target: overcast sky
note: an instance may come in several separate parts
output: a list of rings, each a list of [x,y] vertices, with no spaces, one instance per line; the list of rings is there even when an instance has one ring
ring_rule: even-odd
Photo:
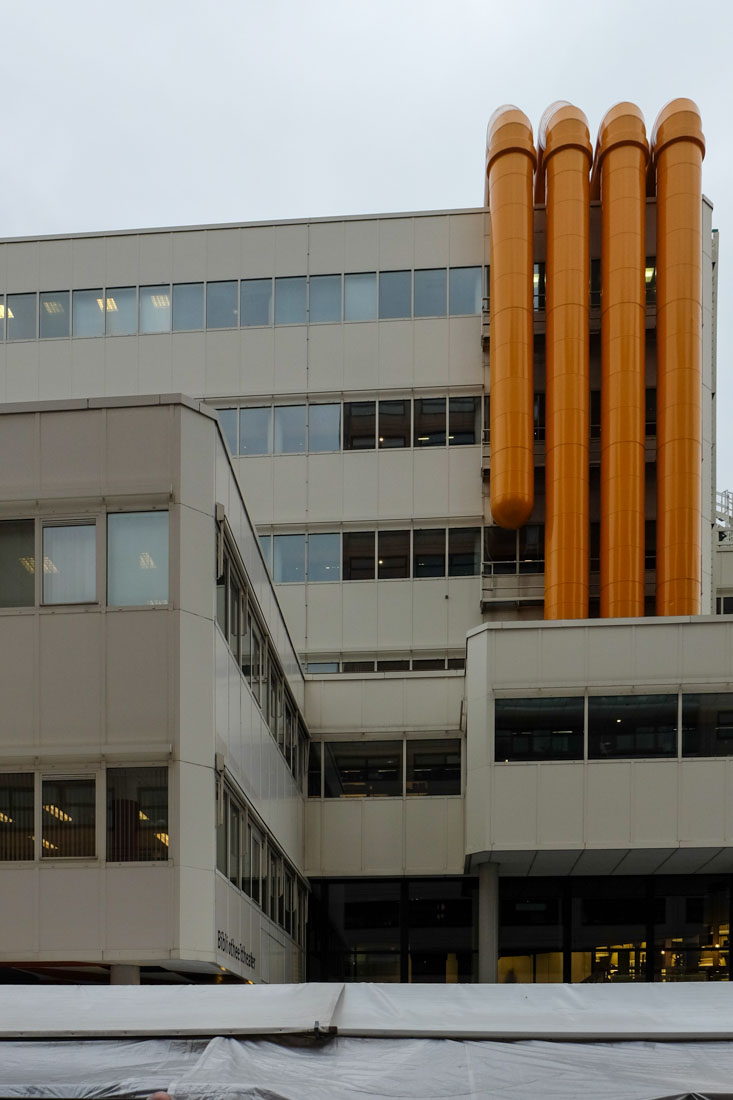
[[[715,204],[713,223],[721,235],[718,325],[718,488],[733,488],[733,235],[732,70],[733,4],[726,0],[695,4],[688,0],[530,0],[509,4],[495,0],[227,0],[129,0],[108,6],[89,0],[0,2],[2,17],[3,142],[0,236],[477,206],[482,204],[486,122],[496,106],[512,101],[528,113],[536,130],[544,108],[556,99],[568,99],[586,111],[593,140],[605,111],[618,100],[632,100],[644,111],[649,132],[660,108],[671,98],[688,95],[700,105],[707,142],[702,188]]]

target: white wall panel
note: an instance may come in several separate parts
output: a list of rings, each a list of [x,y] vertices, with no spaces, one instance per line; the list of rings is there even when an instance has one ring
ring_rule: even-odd
[[[679,766],[677,761],[634,761],[631,766],[631,843],[645,847],[664,847],[676,845],[679,841],[678,828],[678,790]]]
[[[307,517],[309,523],[328,521],[337,529],[344,509],[343,490],[344,458],[339,454],[324,454],[310,453],[307,458],[308,495],[307,500]]]
[[[726,770],[718,760],[685,760],[680,771],[679,839],[684,844],[706,845],[719,843],[725,835],[726,823]]]
[[[17,293],[33,291],[39,288],[39,260],[40,242],[36,241],[20,242],[7,242],[6,249],[7,277],[7,290]]]
[[[449,515],[449,472],[445,454],[442,448],[425,448],[414,451],[413,516],[416,521]]]
[[[334,800],[324,801],[322,811],[322,865],[325,873],[332,875],[355,873],[355,868],[361,870],[362,862],[361,844],[362,840],[362,800]]]
[[[104,396],[105,390],[105,345],[103,337],[91,339],[70,341],[71,355],[71,396],[75,398],[92,398]]]
[[[306,393],[308,388],[308,330],[305,325],[274,327],[274,385],[270,392],[281,393]]]
[[[309,328],[308,388],[310,393],[339,391],[344,388],[344,331],[347,326],[336,324],[313,324]]]
[[[379,222],[376,218],[369,220],[348,220],[344,223],[345,261],[344,270],[348,272],[363,272],[376,271],[378,267],[379,255]]]
[[[138,236],[139,248],[139,279],[141,284],[153,285],[171,282],[172,256],[172,239],[174,234],[167,232],[161,233],[143,233]]]
[[[376,585],[376,595],[378,606],[378,646],[382,649],[400,649],[410,648],[412,641],[412,583],[395,580],[393,581],[383,581]]]
[[[104,907],[103,902],[102,877],[96,867],[61,865],[41,866],[39,874],[38,905],[39,909],[39,940],[44,958],[62,960],[99,958],[103,947]]]
[[[68,239],[39,241],[38,246],[38,262],[39,282],[41,290],[62,290],[71,286],[72,268],[72,241]],[[9,287],[12,291],[15,287]]]
[[[449,260],[450,266],[468,266],[481,265],[483,261],[483,214],[479,212],[474,214],[451,214],[448,219],[449,227]]]
[[[403,804],[401,799],[367,799],[361,800],[362,815],[361,828],[361,871],[366,874],[385,875],[402,873],[404,865],[403,834]]]
[[[345,389],[371,391],[377,389],[379,378],[379,345],[378,334],[379,326],[373,323],[352,322],[343,325],[343,385]]]
[[[378,328],[379,355],[377,385],[382,392],[392,389],[407,389],[414,385],[414,355],[413,351],[414,331],[413,321],[405,320],[384,320],[374,327]]]
[[[140,335],[138,343],[139,371],[140,392],[147,394],[168,393],[173,392],[172,339],[171,334],[162,333],[153,335]]]
[[[103,640],[102,617],[98,614],[77,613],[44,615],[40,617],[39,689],[40,695],[40,738],[42,743],[63,746],[99,743],[102,726],[102,698],[105,651]]]
[[[378,266],[380,271],[412,269],[414,265],[414,218],[383,218],[378,221],[379,233],[379,245]]]
[[[377,464],[378,490],[378,519],[404,519],[407,525],[412,512],[413,484],[413,451],[406,449],[386,450],[376,451],[375,460]]]
[[[308,255],[309,225],[305,223],[275,225],[275,270],[277,275],[284,276],[292,276],[305,275],[308,268]]]
[[[307,486],[308,458],[304,455],[280,455],[272,457],[273,477],[273,514],[278,523],[302,523],[307,513]]]
[[[39,900],[39,878],[42,870],[36,866],[5,866],[2,871],[3,887],[3,935],[0,939],[0,958],[15,962],[19,957],[31,959],[40,949],[39,932],[40,905]]]
[[[240,273],[242,278],[259,278],[271,276],[275,271],[275,226],[247,226],[241,230],[240,241]]]
[[[238,393],[240,378],[240,336],[238,330],[224,330],[220,331],[208,331],[206,338],[206,392],[208,397],[227,396]]]
[[[171,234],[171,278],[173,282],[199,282],[203,280],[206,267],[206,234],[204,230],[184,232],[175,232]]]
[[[206,233],[207,263],[207,278],[211,280],[229,280],[238,278],[240,273],[241,251],[241,244],[240,239],[242,231],[237,227],[227,229],[209,229]]]
[[[137,234],[109,236],[105,238],[106,248],[106,275],[104,283],[105,287],[119,287],[136,285],[139,281],[139,238]]]
[[[449,361],[449,321],[445,318],[422,318],[414,320],[414,386],[419,387],[434,387],[444,391],[446,386],[446,367]]]
[[[232,396],[240,395],[247,399],[261,395],[268,395],[277,391],[275,379],[275,348],[276,330],[269,328],[252,327],[242,329],[239,334],[240,346],[240,367],[238,385],[231,392]]]
[[[335,274],[344,271],[345,247],[345,235],[344,222],[337,221],[333,222],[312,222],[309,227],[309,270],[311,274]]]
[[[108,867],[104,872],[102,884],[104,953],[107,958],[114,958],[117,953],[128,953],[137,959],[142,953],[149,958],[165,958],[170,951],[173,919],[173,869],[171,865],[149,866]]]
[[[137,353],[138,349],[138,336],[118,336],[106,338],[104,342],[105,359],[104,357],[105,396],[125,396],[141,393]]]
[[[348,452],[343,459],[343,489],[344,521],[359,520],[364,522],[364,529],[369,529],[378,515],[377,465],[373,454],[354,452]]]
[[[76,288],[103,288],[106,284],[106,258],[107,254],[106,237],[87,237],[72,240],[72,279],[70,285]]]
[[[484,369],[481,345],[481,318],[477,316],[455,317],[450,319],[448,333],[449,342],[448,377],[452,386],[483,385]]]
[[[378,605],[375,595],[375,582],[363,581],[365,582],[348,582],[341,585],[342,605],[342,624],[341,629],[343,648],[346,653],[362,651],[368,652],[377,648],[378,642]]]
[[[416,268],[444,267],[448,265],[449,255],[449,220],[444,216],[419,216],[414,219],[414,262]]]
[[[4,390],[4,402],[14,402],[36,401],[42,398],[39,388],[39,342],[29,341],[8,344],[5,349]]]
[[[588,845],[603,848],[626,848],[631,840],[630,814],[631,788],[631,766],[630,762],[605,761],[601,762],[591,762],[586,765],[586,841]]]
[[[583,764],[548,763],[538,766],[538,801],[537,820],[538,844],[543,847],[580,847],[583,842]]]

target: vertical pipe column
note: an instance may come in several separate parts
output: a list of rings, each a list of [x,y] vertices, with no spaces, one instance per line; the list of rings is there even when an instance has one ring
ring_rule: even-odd
[[[513,530],[527,522],[534,500],[533,382],[533,252],[533,173],[536,161],[531,125],[523,112],[508,105],[494,112],[487,129],[487,188],[491,228],[490,271],[490,434],[491,456],[490,487],[491,512],[494,523]]]
[[[645,199],[648,150],[643,114],[634,104],[620,103],[607,112],[599,129],[594,177],[598,170],[602,208],[601,285],[602,289],[601,472],[601,581],[600,608],[602,617],[632,617],[644,615],[645,372]]]
[[[588,461],[589,413],[589,175],[592,153],[586,115],[570,104],[559,103],[550,106],[541,123],[540,140],[546,175],[547,256],[546,261],[546,458],[545,619],[587,618],[589,578],[589,484]]]
[[[658,115],[651,138],[657,183],[657,615],[692,615],[700,613],[701,585],[701,457],[702,315],[702,280],[701,169],[705,146],[699,110],[690,99],[676,99],[667,104]]]

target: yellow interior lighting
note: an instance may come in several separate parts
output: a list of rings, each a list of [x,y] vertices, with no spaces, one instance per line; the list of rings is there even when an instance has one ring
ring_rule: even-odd
[[[43,809],[52,816],[63,822],[70,822],[73,820],[71,816],[66,813],[54,804],[44,804]]]

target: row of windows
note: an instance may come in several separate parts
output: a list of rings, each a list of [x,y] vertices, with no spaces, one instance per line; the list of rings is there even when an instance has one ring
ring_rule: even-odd
[[[262,551],[275,583],[332,582],[358,580],[475,576],[480,572],[480,528],[441,528],[420,530],[357,531],[259,536]]]
[[[495,760],[499,762],[547,760],[572,760],[647,757],[705,757],[733,755],[733,693],[712,693],[651,694],[650,695],[496,699],[495,704]]]
[[[333,660],[324,660],[306,663],[307,674],[323,675],[343,673],[347,674],[388,673],[413,671],[417,672],[447,670],[465,670],[465,657],[434,657],[412,658],[406,657],[380,660],[369,659]]]
[[[19,519],[0,522],[0,607],[13,607],[104,602],[105,595],[99,591],[97,575],[97,544],[102,532],[106,533],[106,603],[111,606],[165,605],[168,601],[169,576],[168,511],[139,512],[107,513],[106,524],[95,519],[53,520]]]
[[[239,890],[254,901],[263,911],[300,945],[304,945],[307,915],[307,892],[289,861],[277,850],[271,839],[255,820],[244,803],[226,788],[220,792],[220,814],[216,832],[217,868]]]
[[[232,455],[249,455],[315,453],[340,451],[475,445],[481,440],[481,398],[460,396],[371,401],[321,402],[217,409],[223,433]]]
[[[308,771],[308,796],[334,798],[384,796],[398,797],[436,795],[459,795],[461,791],[461,741],[458,737],[426,740],[360,741],[337,741],[311,742]]]
[[[138,767],[134,768],[109,768],[99,775],[43,775],[30,772],[3,773],[0,777],[0,860],[17,861],[74,858],[96,858],[100,847],[104,848],[106,861],[119,862],[168,860],[169,843],[168,818],[168,767]],[[96,805],[98,797],[106,799],[106,835],[99,843],[96,833]]]
[[[544,551],[545,525],[541,523],[529,523],[515,531],[508,530],[495,525],[484,528],[484,545],[483,574],[489,576],[544,573]],[[601,523],[594,520],[589,523],[589,565],[592,572],[600,570],[601,546]],[[646,520],[645,525],[645,569],[654,569],[656,564],[656,520]],[[544,476],[537,478],[535,495],[536,499],[544,493]]]
[[[546,266],[544,262],[534,263],[533,282],[533,299],[535,311],[544,311],[546,304]],[[590,266],[590,308],[597,308],[601,306],[602,296],[601,271],[601,258],[592,258]],[[646,257],[644,272],[645,298],[647,305],[654,305],[656,301],[656,284],[657,280],[656,257]]]
[[[716,598],[716,614],[729,614],[733,615],[733,595],[724,595]]]
[[[303,789],[307,739],[304,726],[261,618],[256,610],[254,598],[245,579],[244,570],[239,567],[228,541],[220,530],[217,543],[217,622],[228,645],[261,710],[265,721],[299,787]]]
[[[183,283],[23,293],[0,295],[0,340],[15,341],[36,339],[81,338],[261,326],[358,321],[479,314],[482,301],[482,267],[396,271]]]

